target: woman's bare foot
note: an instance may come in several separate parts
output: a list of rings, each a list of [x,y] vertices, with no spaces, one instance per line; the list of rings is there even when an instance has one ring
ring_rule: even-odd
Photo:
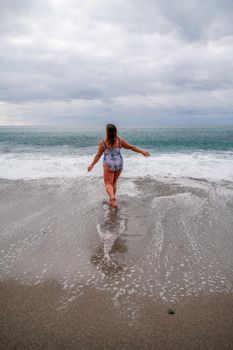
[[[114,208],[118,208],[118,204],[116,198],[114,197],[113,196],[110,200],[110,205]]]

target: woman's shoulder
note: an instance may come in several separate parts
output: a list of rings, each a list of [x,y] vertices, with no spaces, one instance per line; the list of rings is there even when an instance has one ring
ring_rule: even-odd
[[[122,138],[118,136],[117,135],[118,143],[118,145],[121,149]]]
[[[121,137],[118,137],[118,138],[120,142],[120,143],[124,143],[125,141],[125,139]]]
[[[106,140],[103,139],[99,141],[99,147],[102,147],[103,151],[107,148]]]

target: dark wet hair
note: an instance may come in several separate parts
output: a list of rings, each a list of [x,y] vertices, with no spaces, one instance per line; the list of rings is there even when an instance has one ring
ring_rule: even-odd
[[[106,129],[107,140],[112,146],[115,142],[115,140],[117,136],[117,129],[115,125],[113,124],[107,124]]]

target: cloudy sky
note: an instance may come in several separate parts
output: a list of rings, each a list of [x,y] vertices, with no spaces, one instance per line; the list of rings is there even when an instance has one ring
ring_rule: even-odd
[[[23,124],[37,124],[89,126],[102,125],[109,121],[125,126],[132,126],[164,124],[220,124],[233,123],[233,0],[70,0],[0,0],[0,124],[18,125]]]

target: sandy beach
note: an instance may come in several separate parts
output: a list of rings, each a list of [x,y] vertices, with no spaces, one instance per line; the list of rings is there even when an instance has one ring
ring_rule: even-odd
[[[216,183],[192,178],[180,179],[170,178],[157,180],[149,178],[128,179],[122,178],[119,185],[119,210],[108,207],[102,181],[98,176],[89,178],[0,181],[0,239],[1,243],[0,258],[0,339],[1,349],[196,349],[231,349],[233,341],[233,290],[232,285],[233,257],[232,253],[233,243],[232,229],[233,225],[233,183],[224,181]]]

